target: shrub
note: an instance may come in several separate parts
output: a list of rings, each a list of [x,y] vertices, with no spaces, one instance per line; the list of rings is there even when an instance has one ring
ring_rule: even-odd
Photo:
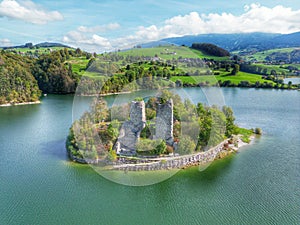
[[[262,129],[260,128],[255,128],[255,129],[254,133],[258,135],[261,135],[262,133]]]
[[[178,153],[182,154],[182,155],[186,154],[190,154],[194,152],[196,147],[196,145],[192,139],[188,136],[187,135],[183,135],[180,139],[180,141],[178,145]]]

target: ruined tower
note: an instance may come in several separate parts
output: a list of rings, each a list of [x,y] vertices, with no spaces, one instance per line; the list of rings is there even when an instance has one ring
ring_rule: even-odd
[[[173,139],[173,100],[171,99],[166,102],[166,103],[157,105],[156,118],[156,128],[155,139],[161,139],[165,140],[168,145],[172,146],[174,142]]]
[[[130,113],[130,120],[129,120],[125,122],[124,123],[121,128],[119,137],[115,147],[118,154],[120,153],[123,154],[135,154],[136,150],[136,144],[142,130],[145,126],[146,122],[145,108],[145,104],[144,101],[133,101],[131,102]]]

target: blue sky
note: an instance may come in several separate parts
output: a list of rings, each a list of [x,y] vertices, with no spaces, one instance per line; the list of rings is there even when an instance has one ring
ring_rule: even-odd
[[[0,46],[18,45],[27,42],[36,43],[46,41],[60,42],[87,50],[100,52],[129,47],[139,43],[156,40],[167,37],[211,33],[267,32],[280,33],[290,33],[300,31],[300,0],[286,0],[282,1],[274,0],[249,1],[233,0],[187,0],[183,1],[175,0],[162,0],[158,1],[148,0],[65,0],[61,1],[47,0],[0,0]]]

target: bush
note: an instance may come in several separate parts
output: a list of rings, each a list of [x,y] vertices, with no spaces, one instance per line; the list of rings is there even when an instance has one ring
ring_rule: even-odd
[[[180,139],[180,141],[178,145],[178,153],[183,154],[181,155],[189,154],[193,153],[195,151],[196,145],[192,139],[188,136],[187,135],[183,135]]]
[[[261,135],[262,133],[262,129],[260,128],[255,128],[255,129],[254,133],[258,135]]]

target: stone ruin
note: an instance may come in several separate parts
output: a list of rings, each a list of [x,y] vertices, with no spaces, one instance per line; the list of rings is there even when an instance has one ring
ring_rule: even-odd
[[[144,101],[132,101],[130,109],[130,120],[124,122],[120,130],[120,134],[116,143],[115,147],[117,154],[126,155],[134,155],[136,152],[136,144],[139,138],[142,131],[146,124],[145,105]],[[154,139],[161,139],[165,140],[168,145],[173,146],[174,143],[173,138],[173,102],[171,98],[170,100],[163,104],[157,104],[156,121],[156,129]]]
[[[174,141],[173,140],[173,101],[171,98],[170,100],[163,104],[159,104],[157,105],[156,118],[156,130],[154,138],[157,139],[161,139],[165,140],[167,145],[173,146]]]
[[[122,154],[126,155],[135,154],[136,150],[136,144],[140,136],[140,134],[146,123],[145,106],[145,105],[144,101],[133,101],[131,102],[130,113],[130,120],[124,122],[120,130],[120,134],[117,141],[115,146],[117,154]]]

